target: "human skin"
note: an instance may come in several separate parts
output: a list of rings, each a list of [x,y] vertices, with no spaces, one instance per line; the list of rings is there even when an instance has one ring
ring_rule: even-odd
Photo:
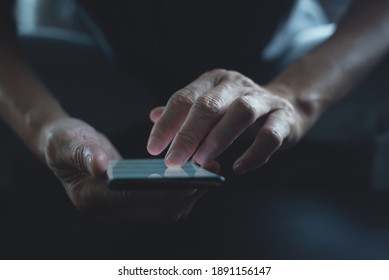
[[[208,168],[217,170],[216,157],[245,131],[251,137],[253,145],[234,163],[234,172],[245,173],[265,163],[272,154],[281,147],[297,142],[328,107],[348,92],[387,52],[389,44],[389,1],[357,1],[332,38],[290,66],[268,84],[261,87],[240,73],[221,69],[208,72],[185,88],[174,94],[166,106],[157,108],[151,112],[150,117],[155,122],[148,145],[149,152],[155,155],[160,153],[170,145],[166,160],[167,165],[180,165],[192,156],[194,160]],[[87,123],[69,116],[45,86],[23,60],[17,51],[16,42],[4,26],[0,24],[0,115],[36,156],[53,171],[62,183],[70,199],[80,210],[105,219],[123,219],[140,222],[173,222],[187,215],[202,193],[198,190],[148,192],[144,191],[123,191],[115,192],[108,189],[104,173],[109,159],[120,158],[120,154],[107,138]]]
[[[204,194],[204,190],[192,189],[181,191],[164,190],[158,191],[113,191],[108,188],[105,173],[109,159],[118,159],[122,157],[107,137],[85,122],[71,117],[67,113],[40,80],[23,60],[17,50],[17,46],[11,34],[5,29],[0,29],[0,103],[0,114],[3,119],[27,145],[33,154],[45,164],[56,175],[63,185],[72,203],[80,210],[104,220],[123,219],[132,222],[148,222],[169,223],[174,222],[187,215],[197,200]],[[211,164],[206,168],[216,171],[218,167]],[[33,182],[35,186],[40,182]]]
[[[273,153],[282,147],[288,147],[300,140],[326,109],[345,95],[388,51],[389,41],[389,1],[375,1],[357,1],[353,5],[333,36],[315,49],[298,60],[283,71],[269,83],[263,86],[257,84],[247,77],[238,72],[222,69],[217,69],[203,74],[196,80],[172,95],[166,106],[156,108],[150,113],[150,117],[155,123],[149,136],[148,150],[151,155],[158,155],[169,146],[165,159],[167,166],[180,166],[192,156],[194,161],[202,165],[214,160],[245,132],[245,136],[249,135],[252,145],[233,163],[233,170],[240,175],[259,167],[267,162]]]

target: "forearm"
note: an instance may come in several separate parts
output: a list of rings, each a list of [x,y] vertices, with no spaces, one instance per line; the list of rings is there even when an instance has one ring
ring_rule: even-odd
[[[287,68],[270,83],[269,87],[293,97],[294,101],[310,121],[309,126],[332,104],[349,92],[363,77],[368,71],[372,69],[388,51],[389,47],[389,1],[362,1],[355,2],[340,24],[334,35],[325,42]]]
[[[50,94],[48,90],[23,60],[16,49],[16,44],[6,30],[0,30],[0,116],[15,132],[32,151],[37,156],[42,159],[42,155],[40,139],[40,135],[45,124],[57,118],[67,116],[56,99]]]

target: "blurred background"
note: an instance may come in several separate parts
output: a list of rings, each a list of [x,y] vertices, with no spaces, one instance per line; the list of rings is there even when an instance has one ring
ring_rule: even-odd
[[[291,150],[277,153],[269,164],[245,178],[231,176],[225,189],[211,192],[199,202],[188,219],[175,225],[131,225],[124,223],[104,223],[79,213],[69,201],[59,182],[23,145],[4,124],[0,123],[0,214],[2,247],[0,257],[4,259],[109,259],[172,259],[176,258],[199,259],[242,259],[385,259],[389,258],[389,117],[389,61],[387,57],[372,73],[355,88],[351,94],[329,110],[301,142]],[[114,53],[104,35],[89,15],[72,0],[18,0],[15,12],[18,36],[25,57],[70,114],[87,121],[109,136],[117,146],[122,147],[123,154],[133,157],[147,156],[145,148],[147,134],[140,134],[138,138],[129,140],[123,128],[151,127],[147,114],[148,110],[159,104],[146,84],[119,71]],[[285,24],[281,25],[261,56],[277,71],[330,36],[349,5],[350,1],[328,1],[299,0]],[[131,92],[139,93],[135,105],[120,101]],[[228,162],[237,155],[229,154],[220,160]]]

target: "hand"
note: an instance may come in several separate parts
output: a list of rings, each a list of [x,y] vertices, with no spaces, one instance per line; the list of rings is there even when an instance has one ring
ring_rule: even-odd
[[[237,72],[224,70],[214,70],[204,74],[187,86],[174,94],[168,102],[166,107],[157,107],[150,113],[150,117],[155,123],[150,135],[147,148],[150,154],[155,155],[159,154],[170,144],[165,160],[167,166],[180,166],[192,156],[194,161],[202,165],[212,162],[236,140],[243,132],[247,132],[252,142],[251,146],[235,161],[233,168],[236,173],[245,173],[266,163],[272,154],[282,146],[290,145],[300,139],[307,126],[303,115],[294,102],[293,96],[281,91],[276,85],[261,87],[248,78]]]
[[[113,191],[108,188],[105,173],[109,159],[119,159],[120,155],[107,138],[86,123],[76,119],[68,118],[63,118],[50,123],[44,129],[42,135],[42,148],[46,162],[63,184],[67,193],[74,205],[82,211],[96,216],[103,219],[124,219],[139,222],[173,222],[187,215],[197,200],[204,193],[196,189],[181,191]]]

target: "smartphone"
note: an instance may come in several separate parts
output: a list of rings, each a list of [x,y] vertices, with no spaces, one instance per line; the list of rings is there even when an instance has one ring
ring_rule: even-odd
[[[114,189],[172,189],[195,188],[211,188],[221,186],[226,179],[222,176],[211,172],[191,162],[186,162],[181,168],[177,167],[172,168],[166,166],[162,158],[152,158],[148,159],[133,159],[111,160],[109,161],[107,170],[108,184],[109,188]]]

